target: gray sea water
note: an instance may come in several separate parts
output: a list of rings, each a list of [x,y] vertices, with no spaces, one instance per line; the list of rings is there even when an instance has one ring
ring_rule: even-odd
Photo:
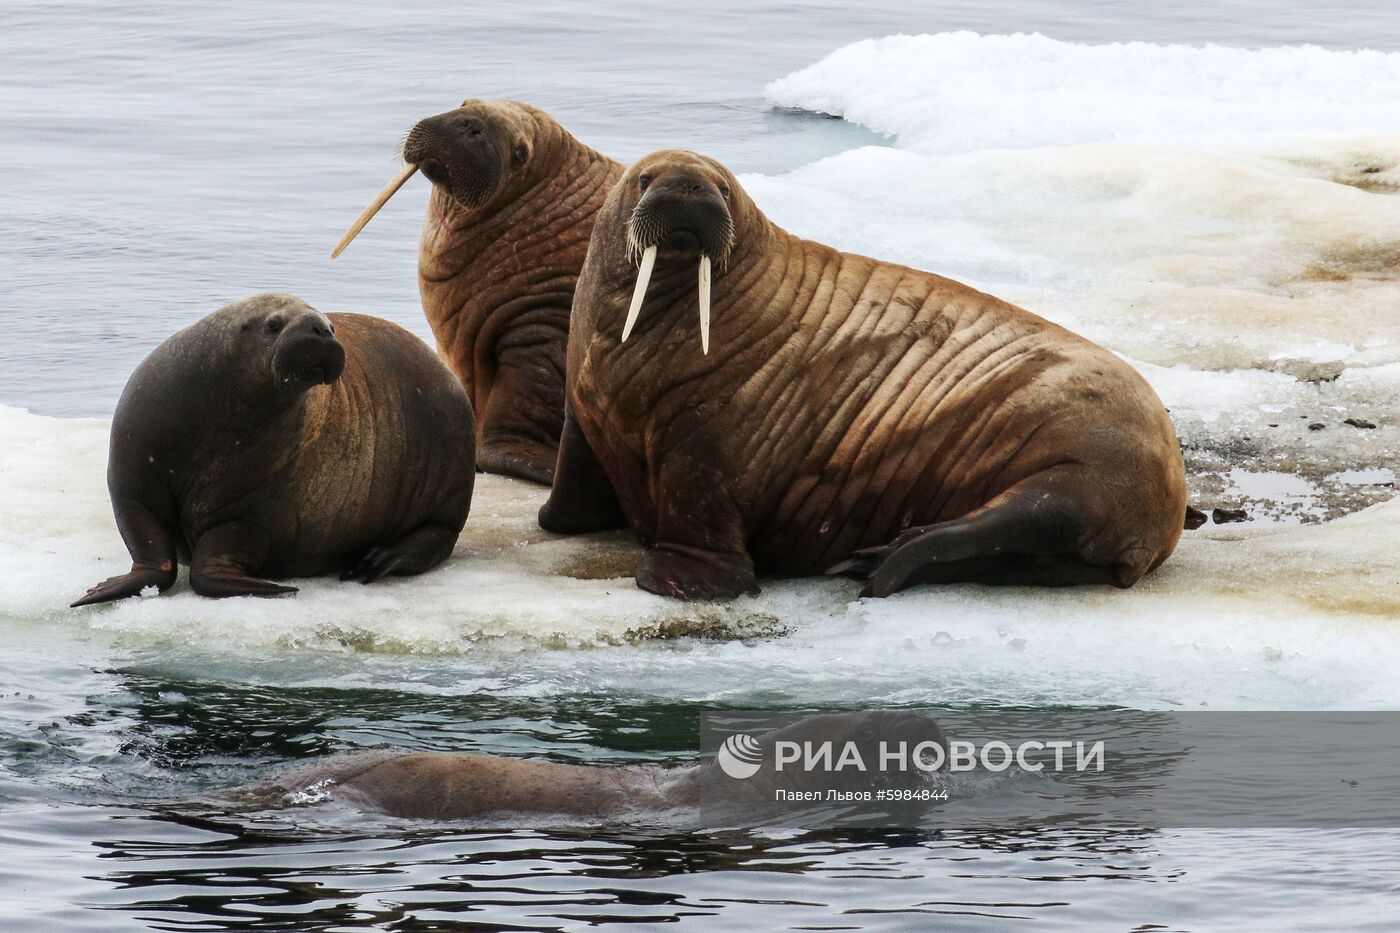
[[[1082,42],[1133,40],[1258,46],[1306,42],[1334,48],[1400,48],[1400,20],[1385,1],[1348,3],[1344,16],[1326,5],[1257,2],[1122,4],[1104,0],[847,4],[836,2],[697,3],[659,12],[647,4],[615,2],[350,5],[331,2],[189,4],[160,0],[141,4],[66,2],[0,5],[0,124],[8,184],[0,186],[1,402],[55,415],[107,415],[132,367],[167,333],[219,304],[259,289],[289,289],[319,307],[374,312],[424,333],[414,271],[422,192],[382,213],[342,261],[331,263],[328,248],[393,171],[397,142],[417,118],[451,108],[467,96],[517,98],[544,106],[584,141],[625,161],[666,145],[712,153],[738,171],[779,171],[869,141],[871,136],[843,122],[773,111],[761,97],[762,86],[851,41],[890,34],[969,30],[986,33],[1031,32]]]
[[[750,690],[708,699],[703,664],[678,700],[645,676],[657,654],[690,651],[687,641],[556,652],[502,650],[489,657],[296,647],[207,650],[182,640],[123,636],[67,620],[0,615],[0,930],[317,930],[576,929],[611,922],[708,924],[712,928],[1149,930],[1391,928],[1400,909],[1397,834],[1376,832],[1066,831],[854,833],[487,830],[382,821],[326,824],[225,812],[201,804],[214,792],[317,754],[382,745],[606,763],[683,761],[696,751],[696,717],[711,706],[785,704],[756,671]],[[665,145],[709,151],[740,171],[779,172],[873,139],[846,122],[770,109],[761,87],[853,40],[896,33],[1038,31],[1060,39],[1400,49],[1400,20],[1389,3],[1311,4],[1232,2],[1141,5],[1102,0],[851,4],[819,2],[698,3],[675,8],[609,2],[488,4],[196,3],[146,2],[0,4],[0,402],[55,416],[108,416],[129,370],[167,333],[224,302],[262,288],[293,290],[318,307],[379,313],[424,334],[413,271],[423,192],[395,199],[336,264],[328,249],[393,169],[397,139],[417,119],[471,96],[520,98],[547,108],[583,140],[624,160]],[[899,703],[885,683],[867,699]],[[844,702],[863,699],[859,683],[845,685]]]

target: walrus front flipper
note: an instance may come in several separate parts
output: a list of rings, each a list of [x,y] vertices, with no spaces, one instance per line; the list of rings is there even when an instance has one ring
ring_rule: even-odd
[[[267,533],[252,523],[234,521],[208,530],[196,542],[190,568],[190,583],[195,592],[202,596],[213,598],[241,596],[274,597],[297,593],[297,588],[258,579],[249,575],[248,568],[257,568],[265,560],[269,546]]]
[[[995,584],[1068,585],[1091,583],[1119,584],[1117,567],[1090,565],[1079,556],[1078,548],[1084,525],[1081,508],[1047,473],[1029,478],[965,516],[938,524],[909,528],[888,545],[856,551],[852,557],[828,569],[827,574],[868,575],[861,596],[883,597],[918,583],[982,582]]]
[[[556,465],[557,443],[560,435],[563,375],[560,362],[552,358],[563,345],[560,339],[556,349],[548,336],[552,329],[523,327],[506,337],[498,348],[499,361],[490,395],[480,415],[481,440],[476,452],[477,468],[484,472],[513,476],[544,485],[551,485]],[[536,343],[529,342],[532,330],[545,332],[535,336]]]
[[[172,584],[176,575],[172,562],[163,566],[149,566],[138,562],[133,564],[132,570],[126,574],[112,577],[90,588],[84,596],[69,605],[73,608],[137,596],[146,588],[153,587],[162,592]]]
[[[423,525],[392,544],[371,548],[351,567],[340,575],[341,581],[357,580],[363,584],[371,583],[389,575],[408,576],[424,573],[446,560],[455,546],[460,530],[444,525]]]
[[[722,554],[681,548],[675,545],[660,545],[648,551],[635,573],[636,583],[642,590],[681,600],[722,600],[744,595],[755,595],[760,592],[751,562],[743,555]]]
[[[627,522],[613,487],[567,404],[551,494],[539,513],[538,522],[542,529],[559,534],[580,534],[624,528]]]
[[[89,589],[83,597],[72,603],[71,607],[85,606],[139,595],[145,588],[154,587],[162,593],[175,582],[178,573],[174,540],[168,528],[146,505],[129,498],[114,499],[114,512],[120,532],[132,558],[132,568],[128,573],[112,577]]]
[[[728,599],[760,592],[751,558],[746,548],[742,517],[717,471],[707,465],[675,459],[663,464],[660,473],[656,542],[639,565],[634,578],[640,588],[661,595],[684,600]]]

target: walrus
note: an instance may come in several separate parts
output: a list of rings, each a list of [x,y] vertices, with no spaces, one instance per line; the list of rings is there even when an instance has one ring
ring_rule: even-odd
[[[507,819],[525,814],[552,814],[604,821],[683,808],[772,809],[776,790],[799,791],[925,787],[927,774],[941,769],[942,757],[922,743],[931,743],[946,752],[947,740],[934,718],[911,711],[865,711],[814,715],[752,739],[754,773],[741,777],[729,776],[717,759],[680,767],[575,765],[496,756],[421,752],[370,752],[333,756],[330,760],[296,768],[270,780],[237,790],[231,797],[252,804],[320,803],[333,799],[357,808],[396,817],[441,820],[489,818]],[[778,742],[832,744],[832,760],[837,762],[849,742],[865,768],[805,768],[800,761],[778,768],[775,749]],[[906,763],[882,765],[881,754],[886,751]],[[915,754],[927,763],[933,757],[940,767],[914,766]]]
[[[92,587],[74,607],[134,596],[151,586],[162,593],[176,581],[177,563],[188,563],[191,588],[203,597],[282,596],[297,588],[264,580],[341,573],[342,579],[368,583],[389,575],[412,575],[430,570],[449,556],[468,515],[474,483],[473,412],[460,384],[422,341],[391,322],[358,314],[322,314],[292,295],[267,293],[230,304],[168,338],[135,369],[118,403],[111,428],[108,486],[118,527],[132,558],[132,569]]]
[[[434,184],[420,239],[418,274],[423,309],[444,358],[465,387],[478,415],[477,460],[479,469],[550,484],[563,420],[564,359],[571,300],[596,215],[623,166],[579,141],[544,111],[520,102],[468,99],[457,109],[423,119],[413,126],[403,143],[405,166],[365,211],[331,254],[337,256],[373,215],[418,169]]]
[[[567,363],[566,415],[553,488],[538,520],[547,531],[577,533],[631,525],[649,549],[635,573],[641,588],[680,599],[725,598],[758,591],[755,570],[784,575],[848,573],[866,578],[863,596],[884,596],[916,583],[970,581],[1006,584],[1132,584],[1168,557],[1180,536],[1185,505],[1184,467],[1169,415],[1144,379],[1112,353],[1019,307],[938,275],[837,250],[793,235],[772,224],[720,162],[691,152],[664,150],[645,157],[626,172],[599,214],[572,308]]]

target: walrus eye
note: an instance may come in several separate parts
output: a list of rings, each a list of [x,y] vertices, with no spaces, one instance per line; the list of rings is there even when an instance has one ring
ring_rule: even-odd
[[[277,334],[282,330],[284,325],[282,321],[278,319],[270,319],[266,325],[266,329],[269,334]]]
[[[645,191],[652,181],[652,177],[647,174],[642,174],[638,180],[639,188],[641,191]]]
[[[721,185],[719,190],[722,196],[725,200],[729,200],[731,196],[730,188],[726,185]]]
[[[515,165],[523,165],[527,159],[529,154],[528,149],[523,143],[515,147],[512,153],[512,159]]]

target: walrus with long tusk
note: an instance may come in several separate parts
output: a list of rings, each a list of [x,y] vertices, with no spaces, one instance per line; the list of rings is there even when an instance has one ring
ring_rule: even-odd
[[[865,595],[884,596],[916,583],[965,581],[1047,585],[1104,583],[1127,587],[1170,556],[1181,532],[1185,503],[1184,465],[1168,414],[1142,377],[1113,354],[1025,310],[940,276],[852,254],[793,236],[770,222],[719,162],[688,152],[661,150],[630,167],[599,215],[573,305],[568,360],[566,420],[553,489],[539,520],[548,531],[581,532],[630,524],[650,547],[635,575],[641,588],[677,598],[723,598],[757,591],[755,569],[779,574],[850,573],[866,577]]]
[[[550,483],[563,417],[563,370],[570,304],[595,217],[623,166],[578,141],[545,112],[520,102],[468,100],[454,110],[418,121],[402,146],[406,165],[357,220],[331,254],[337,256],[384,203],[419,169],[434,185],[420,240],[419,281],[423,307],[442,354],[467,390],[478,417],[477,463],[482,470]]]
[[[166,339],[133,373],[119,401],[111,429],[108,484],[118,528],[133,560],[131,570],[94,586],[74,607],[134,596],[151,586],[162,593],[175,582],[179,562],[187,562],[193,591],[209,597],[287,595],[296,589],[266,580],[338,573],[366,584],[388,575],[414,575],[431,569],[450,556],[469,511],[474,481],[472,408],[458,382],[421,340],[391,322],[356,314],[322,314],[292,295],[267,293],[230,304]]]

